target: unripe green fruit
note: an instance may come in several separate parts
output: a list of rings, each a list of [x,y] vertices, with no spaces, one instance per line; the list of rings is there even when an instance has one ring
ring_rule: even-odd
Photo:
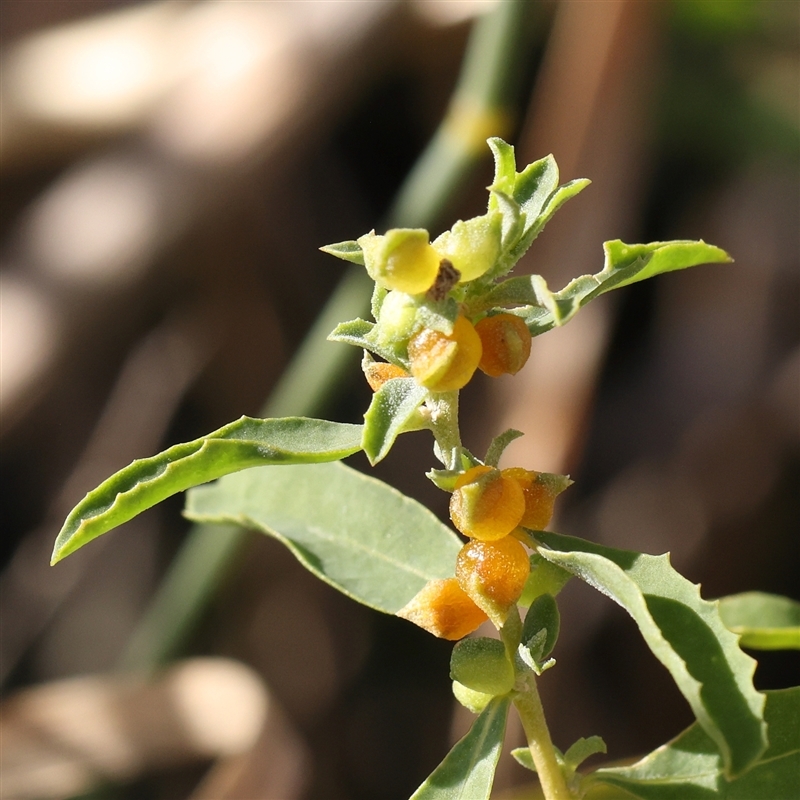
[[[385,297],[382,304],[376,328],[376,332],[379,342],[385,347],[392,348],[407,341],[414,331],[416,326],[417,304],[411,296],[405,293],[397,291],[391,291]]]
[[[515,674],[513,666],[508,660],[503,643],[497,639],[482,638],[466,639],[457,643],[452,652],[450,666],[450,675],[452,679],[475,691],[494,696],[506,694],[513,688],[515,681]]]
[[[457,221],[450,230],[443,233],[433,242],[433,246],[440,257],[448,259],[459,272],[461,283],[469,282],[483,275],[494,265],[500,252],[502,216],[498,213],[493,213],[463,221]]]
[[[453,681],[452,686],[453,694],[460,704],[475,714],[480,714],[492,699],[492,695],[471,689],[457,681]]]

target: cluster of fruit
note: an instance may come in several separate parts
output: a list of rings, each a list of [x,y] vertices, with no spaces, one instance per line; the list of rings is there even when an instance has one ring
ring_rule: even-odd
[[[434,392],[458,391],[468,383],[478,368],[493,377],[505,374],[516,374],[528,360],[531,348],[531,336],[523,319],[511,313],[497,313],[480,318],[475,324],[462,313],[458,313],[449,330],[417,324],[415,296],[423,296],[435,302],[444,300],[452,289],[461,288],[483,276],[491,267],[496,256],[494,227],[486,224],[486,217],[459,223],[431,244],[426,231],[413,229],[395,229],[382,236],[371,233],[359,239],[368,272],[389,295],[383,300],[378,326],[387,345],[403,342],[410,373],[418,383]],[[383,362],[374,362],[365,369],[369,383],[376,392],[387,379],[409,376],[402,367]],[[488,237],[490,245],[476,245],[478,234]]]
[[[527,362],[531,349],[531,334],[522,316],[483,300],[492,291],[501,245],[501,215],[492,212],[457,224],[430,243],[427,230],[394,229],[381,236],[372,232],[351,243],[377,287],[372,307],[376,320],[363,344],[388,360],[377,361],[367,356],[362,365],[367,380],[375,393],[395,378],[410,378],[433,394],[456,392],[468,384],[477,369],[492,377],[517,373]],[[542,530],[551,518],[555,496],[570,484],[566,478],[515,468],[502,470],[473,461],[453,482],[450,515],[455,527],[469,539],[458,555],[454,578],[430,581],[398,614],[440,637],[455,640],[464,637],[489,618],[499,629],[504,623],[512,605],[518,602],[531,572],[523,528]]]
[[[398,614],[441,638],[457,640],[472,632],[488,618],[498,627],[502,626],[511,607],[522,595],[530,574],[529,552],[517,537],[520,528],[542,530],[552,517],[555,498],[570,483],[560,476],[543,475],[520,468],[499,470],[488,466],[476,466],[465,472],[456,482],[450,505],[450,516],[456,528],[469,538],[458,554],[454,578],[430,581]]]

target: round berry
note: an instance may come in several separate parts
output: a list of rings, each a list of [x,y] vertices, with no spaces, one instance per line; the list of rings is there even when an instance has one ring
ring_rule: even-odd
[[[514,668],[507,656],[503,643],[496,639],[481,637],[463,640],[453,648],[450,664],[450,678],[474,691],[494,696],[505,694],[513,688],[515,681]]]
[[[524,321],[519,317],[511,314],[503,313],[481,319],[475,326],[482,344],[482,356],[478,367],[490,377],[497,377],[503,374],[515,374],[527,363],[531,350],[531,335]]]
[[[400,367],[390,363],[373,361],[362,366],[366,379],[373,392],[377,392],[387,381],[396,378],[405,378],[410,377],[408,373]]]
[[[455,578],[431,580],[423,588],[404,608],[397,612],[397,616],[408,620],[438,637],[450,640],[458,640],[477,629],[487,618],[486,613],[479,609],[474,602],[461,588]]]
[[[497,469],[485,466],[478,466],[470,469],[456,481],[455,488],[450,501],[450,516],[456,528],[469,537],[486,541],[498,540],[506,536],[518,526],[525,510],[525,501],[523,491],[518,482],[512,478],[507,477]]]
[[[533,530],[544,530],[553,515],[555,498],[570,485],[569,479],[565,476],[538,473],[520,468],[503,469],[503,474],[515,480],[523,490],[525,502],[525,510],[519,524],[523,527]]]
[[[527,549],[511,535],[497,541],[489,542],[474,540],[464,545],[458,555],[456,565],[456,577],[460,586],[472,599],[494,621],[498,618],[503,621],[508,610],[521,596],[530,570],[530,562]]]
[[[441,392],[458,390],[464,387],[473,376],[481,357],[481,345],[480,340],[471,322],[461,315],[455,321],[452,333],[448,335],[437,330],[426,328],[414,335],[408,343],[408,352],[412,375],[423,386],[433,391]]]
[[[432,286],[438,274],[441,257],[429,242],[428,232],[422,229],[391,229],[384,235],[368,234],[358,239],[364,255],[366,269],[371,277],[382,286],[410,294],[417,294],[425,292]]]

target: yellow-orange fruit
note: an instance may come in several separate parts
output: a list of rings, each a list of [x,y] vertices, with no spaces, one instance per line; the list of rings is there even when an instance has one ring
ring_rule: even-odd
[[[435,281],[442,256],[428,242],[428,232],[422,229],[390,229],[384,235],[368,234],[359,238],[358,242],[361,246],[368,274],[378,283],[386,288],[410,294],[419,294],[427,291]]]
[[[389,379],[410,377],[408,373],[400,367],[386,362],[369,362],[362,366],[367,381],[373,392],[377,392]]]
[[[450,503],[450,517],[456,528],[469,537],[486,541],[498,540],[507,535],[519,525],[525,510],[525,500],[522,488],[516,479],[504,476],[498,469],[485,466],[475,466],[458,478]]]
[[[525,503],[525,509],[519,524],[523,527],[533,530],[543,530],[550,521],[553,515],[555,498],[559,492],[546,483],[539,481],[537,473],[520,468],[503,469],[503,475],[513,479],[520,485],[523,491]]]
[[[449,578],[429,581],[417,595],[403,608],[396,615],[410,621],[438,637],[450,640],[458,640],[476,630],[488,617],[464,591],[455,578]]]
[[[460,586],[479,607],[486,612],[494,622],[502,624],[510,607],[520,598],[530,571],[529,556],[524,546],[512,536],[507,536],[499,540],[491,542],[473,540],[462,547],[456,561],[456,577]]]
[[[520,317],[510,314],[500,314],[483,318],[475,326],[482,344],[482,355],[478,366],[483,372],[492,377],[497,377],[503,374],[516,374],[525,364],[530,356],[531,346],[531,335],[525,323]]]
[[[439,392],[460,390],[467,384],[476,370],[481,357],[482,348],[480,340],[471,322],[461,315],[456,319],[452,333],[448,335],[433,329],[424,329],[410,339],[408,349],[412,375],[423,387]]]

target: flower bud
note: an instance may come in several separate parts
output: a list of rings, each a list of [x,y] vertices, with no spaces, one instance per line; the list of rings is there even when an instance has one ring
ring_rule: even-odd
[[[503,374],[516,374],[525,364],[530,356],[531,346],[531,335],[524,321],[516,315],[505,313],[482,318],[475,327],[482,344],[482,355],[479,367],[483,372],[492,377],[497,377]]]
[[[397,612],[397,616],[410,621],[438,637],[450,640],[458,640],[472,632],[487,619],[487,615],[482,611],[477,606],[461,588],[455,578],[433,580],[428,582],[408,604]]]
[[[362,369],[367,381],[373,392],[377,392],[387,381],[396,378],[405,378],[410,377],[408,373],[400,367],[390,363],[383,362],[371,361],[362,364]]]
[[[493,541],[505,537],[518,526],[525,510],[525,499],[522,488],[517,481],[506,476],[498,470],[487,466],[476,466],[464,473],[456,482],[450,503],[450,516],[456,528],[469,537],[486,541]]]
[[[530,569],[529,556],[524,546],[514,537],[507,536],[497,541],[491,542],[474,540],[463,546],[457,558],[456,567],[456,577],[460,586],[466,593],[489,617],[497,625],[503,625],[509,609],[521,597]]]
[[[449,335],[435,329],[425,328],[413,336],[409,342],[408,349],[412,375],[423,386],[433,391],[441,392],[461,389],[467,384],[476,370],[481,357],[481,345],[480,340],[471,322],[460,315],[454,323],[453,330]]]
[[[457,221],[450,230],[443,233],[433,242],[433,246],[440,257],[448,259],[459,272],[461,283],[469,282],[483,275],[494,265],[500,252],[501,240],[501,225],[502,219],[500,213],[493,213],[463,221]]]
[[[538,473],[520,468],[503,469],[503,474],[515,480],[523,489],[525,504],[525,511],[518,525],[533,530],[544,530],[553,515],[555,498],[572,483],[567,476],[545,473]]]
[[[514,669],[507,656],[503,643],[496,639],[482,637],[463,640],[453,648],[450,664],[450,677],[461,684],[474,691],[494,696],[505,694],[513,688],[515,681]]]
[[[423,229],[391,229],[384,235],[368,234],[359,238],[358,243],[362,248],[366,268],[371,278],[385,288],[398,290],[410,294],[417,294],[425,292],[432,286],[438,273],[441,257],[429,242],[428,232]]]

